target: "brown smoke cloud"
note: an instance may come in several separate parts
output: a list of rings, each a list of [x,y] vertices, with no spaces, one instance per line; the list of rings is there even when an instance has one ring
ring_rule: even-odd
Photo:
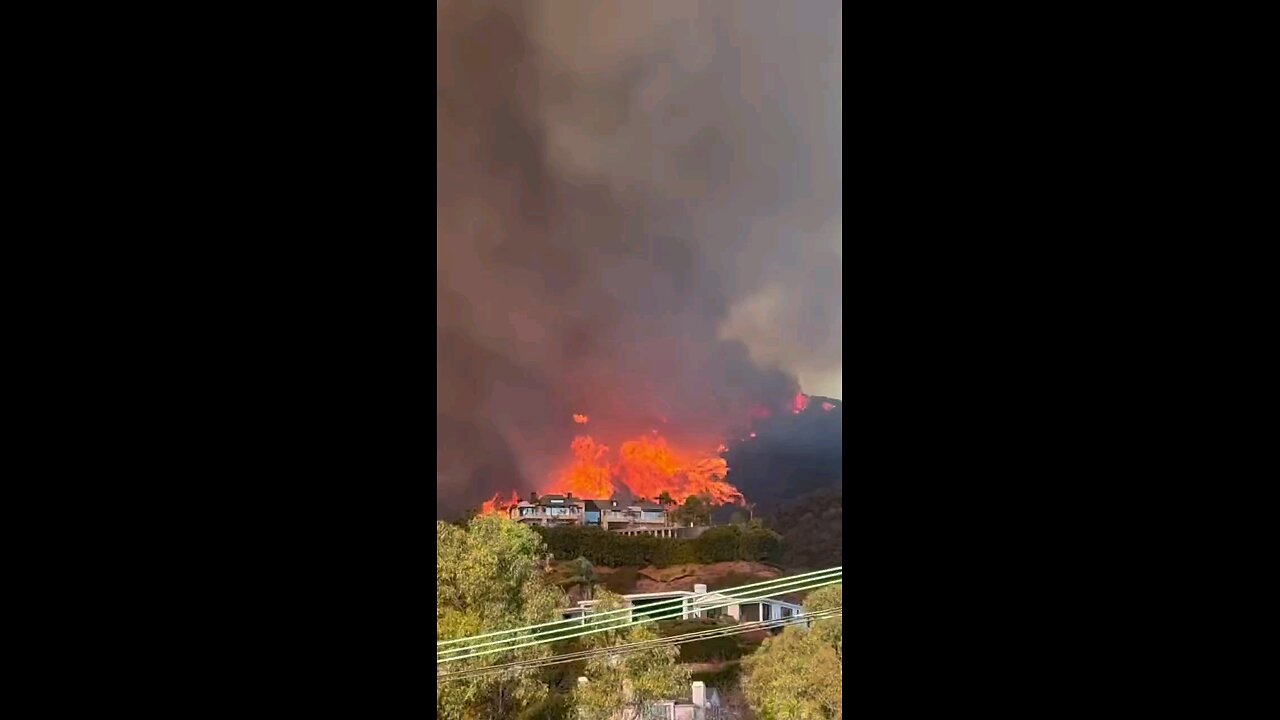
[[[720,432],[754,404],[784,400],[801,384],[806,392],[841,396],[841,9],[838,0],[808,0],[799,3],[596,0],[442,1],[437,4],[437,478],[440,513],[453,512],[500,490],[537,487],[564,457],[574,413],[588,413],[592,424],[642,427],[661,415],[677,426]]]

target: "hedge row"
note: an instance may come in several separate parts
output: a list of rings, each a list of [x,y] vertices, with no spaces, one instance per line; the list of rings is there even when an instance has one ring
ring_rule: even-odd
[[[697,539],[681,539],[623,535],[597,528],[577,526],[555,527],[534,527],[543,537],[555,559],[570,560],[582,556],[594,564],[609,567],[652,565],[658,567],[687,563],[709,563],[735,561],[778,561],[782,552],[782,539],[776,532],[760,527],[730,525],[709,528]]]

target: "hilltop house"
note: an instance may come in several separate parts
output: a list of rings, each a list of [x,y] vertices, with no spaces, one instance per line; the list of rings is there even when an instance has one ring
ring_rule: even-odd
[[[534,491],[527,500],[522,500],[510,509],[510,518],[522,523],[545,526],[576,525],[595,527],[630,535],[653,535],[663,537],[682,537],[696,534],[697,528],[684,528],[672,525],[666,507],[658,503],[646,502],[625,503],[616,499],[600,500],[576,498],[570,493],[538,496]]]

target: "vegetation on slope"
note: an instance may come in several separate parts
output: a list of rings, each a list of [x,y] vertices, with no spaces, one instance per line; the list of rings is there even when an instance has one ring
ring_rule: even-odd
[[[735,525],[711,527],[696,539],[679,539],[623,535],[597,528],[577,526],[534,528],[543,538],[552,554],[559,559],[585,558],[596,566],[652,566],[660,568],[683,563],[712,563],[741,560],[750,561],[779,561],[783,551],[781,535],[757,524],[747,526]]]

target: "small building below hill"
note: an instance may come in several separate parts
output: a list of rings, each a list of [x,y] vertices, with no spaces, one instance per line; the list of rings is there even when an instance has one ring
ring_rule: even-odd
[[[775,599],[764,599],[738,602],[732,597],[708,591],[705,584],[695,584],[694,591],[672,591],[649,593],[634,593],[621,596],[632,612],[625,614],[627,621],[646,616],[662,619],[687,619],[705,617],[711,618],[725,616],[730,617],[739,622],[769,622],[803,616],[803,606]],[[584,624],[598,600],[584,600],[562,611],[566,619],[581,618]]]

